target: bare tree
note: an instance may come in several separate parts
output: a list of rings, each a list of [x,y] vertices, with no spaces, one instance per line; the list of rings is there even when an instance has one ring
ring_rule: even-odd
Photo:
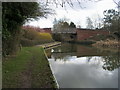
[[[53,4],[57,6],[56,7],[60,6],[66,8],[66,5],[69,5],[71,8],[74,7],[74,2],[77,2],[82,9],[81,4],[83,2],[88,2],[89,1],[94,2],[98,2],[103,0],[38,0],[39,2],[43,2],[47,5],[48,5],[52,4],[53,6]]]
[[[93,23],[91,19],[88,17],[87,17],[86,21],[87,25],[86,28],[91,29],[95,28],[93,27]]]
[[[102,17],[99,16],[101,15],[96,14],[98,15],[94,15],[94,18],[92,18],[93,23],[93,27],[96,29],[99,29],[103,27],[103,22],[104,22]]]
[[[112,1],[118,6],[120,6],[119,4],[120,0],[115,1],[115,0]]]

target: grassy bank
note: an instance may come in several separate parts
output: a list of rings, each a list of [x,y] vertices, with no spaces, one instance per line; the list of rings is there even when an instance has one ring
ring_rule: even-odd
[[[15,56],[8,59],[3,60],[3,72],[2,70],[3,78],[2,82],[3,84],[3,88],[55,88],[56,86],[56,84],[55,84],[53,76],[49,66],[49,62],[47,60],[47,58],[46,58],[44,53],[44,49],[40,47],[23,47],[19,53]]]

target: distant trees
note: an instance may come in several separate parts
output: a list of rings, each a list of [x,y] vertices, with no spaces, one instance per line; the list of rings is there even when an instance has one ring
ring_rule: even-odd
[[[98,15],[94,15],[94,18],[87,17],[86,20],[86,28],[91,29],[99,29],[103,28],[103,18],[102,18]]]
[[[92,20],[91,20],[88,16],[86,20],[87,25],[86,28],[90,29],[94,29]]]
[[[120,67],[120,61],[119,56],[120,54],[118,52],[112,53],[114,52],[110,53],[110,55],[108,56],[102,56],[104,61],[103,60],[104,63],[102,67],[104,69],[110,71],[112,71]]]
[[[95,29],[100,29],[104,27],[103,22],[104,24],[103,19],[99,14],[98,16],[98,14],[94,16],[93,21],[93,25]]]
[[[61,22],[61,28],[66,29],[69,27],[69,23],[65,21],[66,22]]]
[[[118,31],[119,26],[120,27],[119,23],[120,25],[120,17],[119,12],[118,12],[113,9],[109,9],[111,10],[105,10],[104,13],[104,28],[105,28],[109,30],[112,32]]]
[[[66,21],[68,20],[62,19],[58,20],[58,22],[55,18],[53,28],[54,31],[64,31],[64,30],[76,28],[76,25],[72,22],[70,22],[70,24]]]
[[[53,28],[53,30],[58,31],[60,29],[65,29],[69,27],[69,24],[66,19],[59,19],[61,20],[54,19],[53,25],[54,23]]]
[[[104,13],[104,28],[110,31],[112,33],[110,34],[115,34],[119,39],[120,37],[120,12],[117,11],[113,9],[108,9],[110,10],[105,10]]]
[[[69,27],[72,28],[76,28],[76,25],[72,22],[71,21]]]
[[[2,5],[2,26],[3,24],[2,31],[2,39],[3,43],[2,41],[3,56],[5,56],[15,52],[18,49],[21,35],[21,31],[20,28],[27,20],[38,19],[40,17],[46,17],[47,15],[52,13],[52,11],[48,8],[44,7],[43,5],[39,5],[39,3],[35,2],[3,2]]]

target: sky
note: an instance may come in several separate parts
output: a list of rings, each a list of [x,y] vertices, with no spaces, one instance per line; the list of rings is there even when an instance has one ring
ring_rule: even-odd
[[[53,11],[54,9],[56,14],[54,15],[48,15],[47,19],[45,18],[41,18],[38,20],[28,22],[24,25],[30,25],[42,28],[52,28],[53,26],[53,22],[55,18],[58,20],[64,18],[66,18],[70,24],[71,20],[73,22],[78,26],[79,25],[83,28],[87,27],[86,26],[86,18],[89,17],[93,20],[95,20],[98,16],[99,15],[102,19],[103,15],[103,11],[105,10],[112,9],[116,9],[117,11],[117,5],[112,1],[114,0],[101,0],[98,2],[94,2],[95,0],[92,1],[92,2],[88,0],[81,0],[81,4],[78,4],[77,0],[73,0],[73,4],[74,6],[72,8],[68,5],[66,5],[66,8],[63,8],[59,6],[57,7],[54,5],[50,5],[49,7],[53,9]],[[119,1],[117,0],[117,1],[115,0],[117,2]]]

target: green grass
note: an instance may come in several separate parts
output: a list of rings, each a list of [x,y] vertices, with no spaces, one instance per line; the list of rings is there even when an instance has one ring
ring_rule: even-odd
[[[2,82],[3,88],[55,88],[56,86],[56,85],[53,79],[53,75],[52,75],[49,65],[49,61],[48,63],[46,56],[45,58],[44,49],[40,47],[23,47],[21,51],[16,55],[18,56],[13,57],[3,60],[2,73],[3,77]]]

